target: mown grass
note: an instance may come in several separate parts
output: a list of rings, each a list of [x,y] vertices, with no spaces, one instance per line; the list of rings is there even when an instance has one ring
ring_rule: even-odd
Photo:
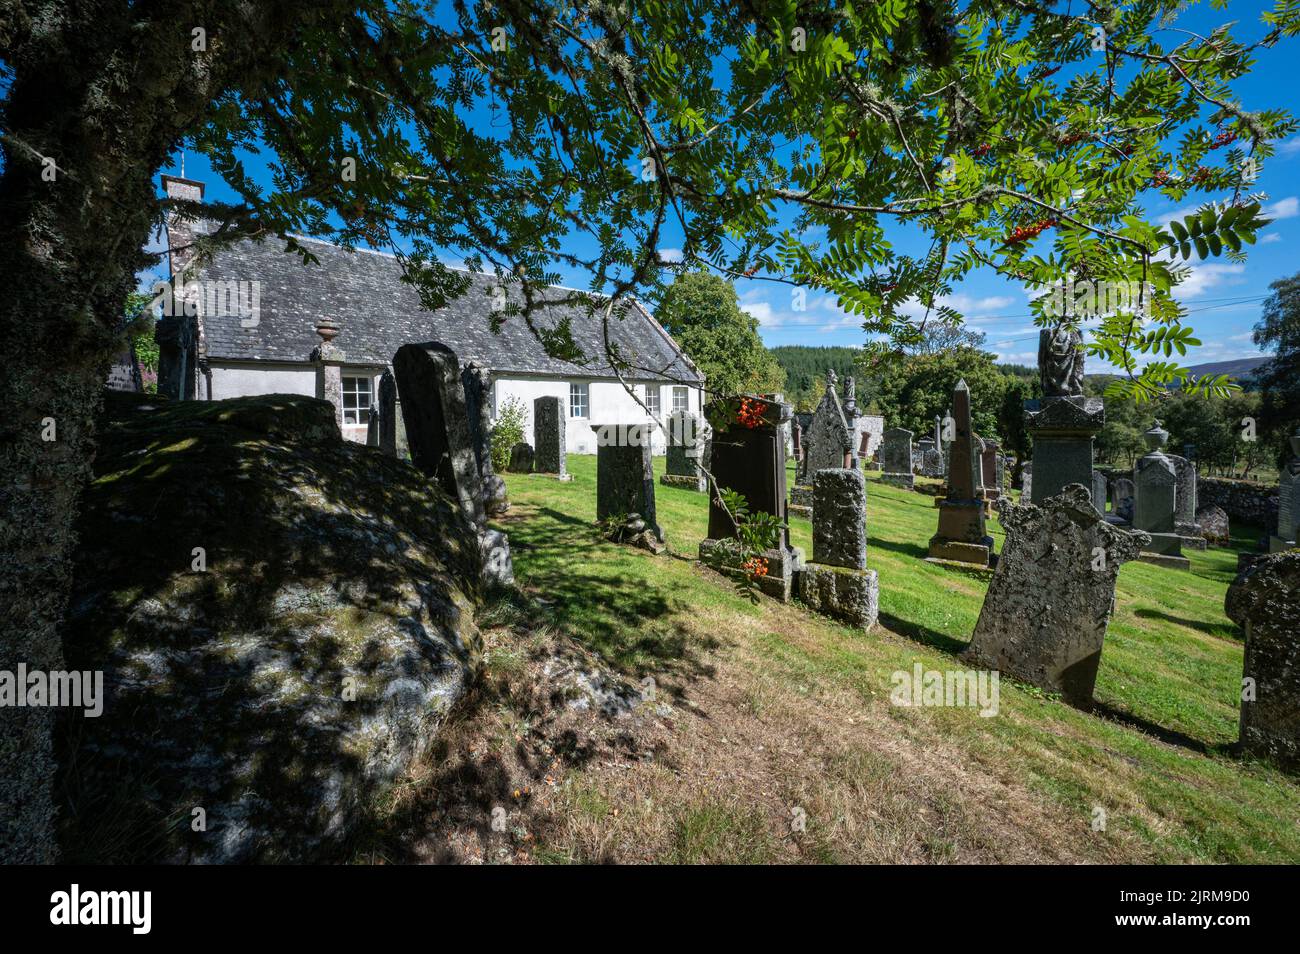
[[[898,709],[888,705],[890,674],[919,662],[928,668],[953,669],[974,628],[988,582],[980,576],[922,562],[937,520],[932,497],[870,482],[868,507],[869,565],[880,573],[881,628],[866,636],[809,613],[794,614],[767,601],[755,605],[720,577],[700,570],[693,562],[707,523],[706,498],[688,491],[657,485],[658,515],[671,551],[659,557],[599,540],[594,527],[595,460],[574,456],[570,484],[531,474],[506,476],[514,508],[507,522],[520,581],[548,603],[559,626],[632,677],[676,675],[686,680],[710,676],[720,646],[741,644],[756,676],[749,691],[755,719],[765,706],[763,681],[774,674],[798,692],[849,691],[866,707],[880,707],[896,722],[899,739],[913,745],[957,745],[965,771],[1023,786],[1046,805],[1086,824],[1103,810],[1107,825],[1095,838],[1097,860],[1271,862],[1300,861],[1300,784],[1268,766],[1234,758],[1242,659],[1240,635],[1223,613],[1223,598],[1235,572],[1236,550],[1189,551],[1190,573],[1133,562],[1120,569],[1116,609],[1101,662],[1094,712],[1083,713],[1031,687],[1003,681],[999,716],[984,719],[968,708]],[[708,802],[675,806],[677,833],[671,860],[760,860],[768,854],[768,835],[759,836],[755,816],[741,810],[737,804]],[[810,550],[811,524],[796,518],[791,525],[793,543]],[[994,519],[989,528],[1000,548],[1001,532]],[[959,807],[963,792],[949,793]]]

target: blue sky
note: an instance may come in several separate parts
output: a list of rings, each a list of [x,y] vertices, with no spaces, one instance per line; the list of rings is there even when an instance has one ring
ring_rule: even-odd
[[[1184,359],[1189,364],[1252,356],[1259,353],[1249,338],[1270,282],[1300,272],[1300,260],[1295,243],[1300,236],[1300,139],[1300,135],[1282,144],[1276,156],[1265,163],[1254,189],[1268,194],[1264,212],[1275,220],[1262,234],[1243,265],[1216,259],[1193,265],[1189,280],[1176,291],[1189,312],[1187,320],[1203,343]],[[742,306],[759,320],[761,335],[768,346],[791,344],[860,346],[867,340],[858,318],[844,314],[832,297],[809,291],[804,311],[793,310],[789,286],[744,279],[736,284]],[[946,302],[964,313],[969,327],[987,333],[985,346],[1002,360],[1031,365],[1036,362],[1037,333],[1028,309],[1029,291],[989,271],[974,273]],[[1300,116],[1300,96],[1294,75],[1300,40],[1292,39],[1258,53],[1255,70],[1235,87],[1246,109],[1283,108]],[[1184,13],[1177,25],[1202,33],[1228,19],[1241,22],[1234,34],[1250,41],[1264,33],[1257,17],[1273,3],[1262,0],[1238,0],[1221,12],[1202,2]],[[210,199],[233,200],[237,198],[215,178],[203,157],[189,154],[185,173],[208,183]],[[1150,213],[1161,220],[1191,211],[1203,198],[1193,196],[1178,207],[1154,193]],[[891,227],[886,235],[897,248],[915,244],[903,227]],[[662,254],[670,258],[682,239],[670,231],[664,236]],[[588,287],[586,275],[564,274],[565,285]],[[486,107],[480,115],[486,135],[494,117]],[[180,155],[168,172],[180,173]],[[249,156],[249,168],[258,168],[257,158]]]

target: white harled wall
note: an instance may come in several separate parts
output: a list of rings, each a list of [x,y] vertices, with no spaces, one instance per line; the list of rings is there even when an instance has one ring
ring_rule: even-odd
[[[616,380],[587,378],[560,379],[541,376],[494,376],[493,395],[493,417],[510,397],[518,397],[525,405],[525,440],[534,444],[532,428],[533,402],[536,397],[552,395],[560,398],[567,414],[569,409],[570,383],[588,383],[589,413],[587,418],[566,417],[567,452],[574,454],[595,454],[596,443],[592,425],[642,423],[650,420],[643,410]],[[220,365],[214,362],[212,366],[212,399],[216,400],[249,395],[282,393],[317,396],[317,376],[314,364],[264,364]],[[673,411],[672,385],[664,383],[632,382],[643,401],[648,387],[658,389],[661,397],[661,420]],[[380,370],[372,368],[344,368],[344,376],[372,376],[372,395],[377,395]],[[687,386],[688,411],[701,414],[701,393],[698,388]],[[344,427],[344,438],[364,443],[366,434],[365,424]],[[653,452],[664,453],[665,442],[662,431],[653,431]],[[199,394],[206,397],[204,382],[200,381]]]

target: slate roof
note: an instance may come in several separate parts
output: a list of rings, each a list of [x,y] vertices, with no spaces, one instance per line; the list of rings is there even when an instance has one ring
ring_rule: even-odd
[[[439,340],[456,351],[462,362],[475,361],[494,371],[565,376],[613,376],[605,357],[599,317],[576,305],[556,304],[533,312],[537,324],[549,328],[568,314],[574,340],[587,357],[582,365],[549,357],[519,315],[509,316],[498,334],[489,327],[494,276],[474,275],[467,293],[435,312],[424,311],[415,288],[401,281],[401,266],[393,255],[369,251],[350,251],[319,240],[299,239],[319,260],[320,265],[304,265],[299,255],[283,251],[283,242],[245,240],[220,249],[199,276],[200,280],[261,282],[259,324],[245,329],[237,315],[204,317],[204,332],[209,360],[306,362],[320,340],[314,329],[319,318],[330,317],[341,326],[334,344],[345,352],[348,363],[387,365],[401,344]],[[644,306],[636,303],[622,320],[611,319],[611,339],[638,370],[627,375],[638,380],[660,379],[699,384],[704,379]],[[541,297],[552,300],[573,294],[570,289],[550,288]]]

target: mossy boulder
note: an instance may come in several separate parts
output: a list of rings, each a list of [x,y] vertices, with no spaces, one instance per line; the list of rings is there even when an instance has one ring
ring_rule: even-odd
[[[482,643],[473,620],[480,587],[477,539],[452,500],[410,465],[340,439],[330,405],[311,398],[279,395],[214,402],[172,403],[138,395],[112,395],[107,401],[101,443],[79,530],[81,541],[65,635],[68,668],[104,671],[106,703],[100,717],[68,716],[62,734],[65,858],[95,861],[307,861],[332,858],[430,744],[474,673]]]

